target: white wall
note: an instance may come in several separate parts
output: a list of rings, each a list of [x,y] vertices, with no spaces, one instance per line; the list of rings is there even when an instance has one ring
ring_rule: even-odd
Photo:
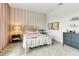
[[[44,14],[34,12],[21,9],[11,8],[11,13],[10,24],[13,25],[23,25],[21,26],[27,25],[31,25],[35,26],[39,28],[45,28],[46,26],[46,15]]]
[[[54,11],[53,11],[47,15],[47,24],[53,22],[59,22],[59,30],[48,30],[48,33],[51,37],[60,42],[63,43],[63,32],[67,32],[67,30],[75,30],[78,34],[79,30],[79,27],[71,27],[70,25],[73,24],[77,24],[79,26],[79,20],[77,21],[70,21],[72,17],[74,17],[78,16],[79,18],[79,4],[63,4],[63,5],[59,7]]]

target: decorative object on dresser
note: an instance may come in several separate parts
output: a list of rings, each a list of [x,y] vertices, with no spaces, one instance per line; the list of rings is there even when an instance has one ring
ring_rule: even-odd
[[[71,32],[64,32],[63,35],[63,46],[65,44],[75,48],[79,49],[79,33]]]

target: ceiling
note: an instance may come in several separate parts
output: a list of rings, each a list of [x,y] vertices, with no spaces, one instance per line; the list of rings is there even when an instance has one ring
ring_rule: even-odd
[[[79,10],[79,3],[62,3],[64,4],[60,3],[9,3],[10,7],[12,7],[22,9],[31,11],[41,13],[47,14],[52,12],[51,11],[55,12],[53,11],[58,10],[61,8],[62,11],[66,12],[70,11]]]
[[[22,9],[29,10],[34,12],[45,13],[45,14],[56,9],[56,7],[60,6],[57,4],[59,3],[9,3],[10,7],[12,7]]]

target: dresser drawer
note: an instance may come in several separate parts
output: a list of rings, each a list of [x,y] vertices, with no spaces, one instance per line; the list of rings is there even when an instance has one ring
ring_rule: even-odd
[[[79,34],[77,33],[63,33],[63,43],[72,47],[79,49]]]
[[[69,41],[64,41],[64,44],[71,46],[71,42]]]
[[[77,38],[72,38],[72,42],[79,43],[79,39]]]
[[[70,33],[63,33],[63,37],[71,37],[73,35]]]
[[[71,41],[71,38],[69,37],[64,37],[64,39],[63,37],[64,41]]]
[[[74,42],[79,43],[79,35],[76,34],[72,36],[72,42]]]
[[[73,42],[72,41],[72,46],[78,49],[79,49],[79,43]]]

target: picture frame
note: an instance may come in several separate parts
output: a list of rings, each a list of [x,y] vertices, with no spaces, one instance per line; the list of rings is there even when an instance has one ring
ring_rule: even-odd
[[[52,29],[52,23],[48,23],[48,29]]]
[[[53,30],[59,30],[59,22],[53,22],[52,27]]]
[[[57,30],[59,30],[59,22],[54,22],[52,23],[48,23],[48,29]]]

